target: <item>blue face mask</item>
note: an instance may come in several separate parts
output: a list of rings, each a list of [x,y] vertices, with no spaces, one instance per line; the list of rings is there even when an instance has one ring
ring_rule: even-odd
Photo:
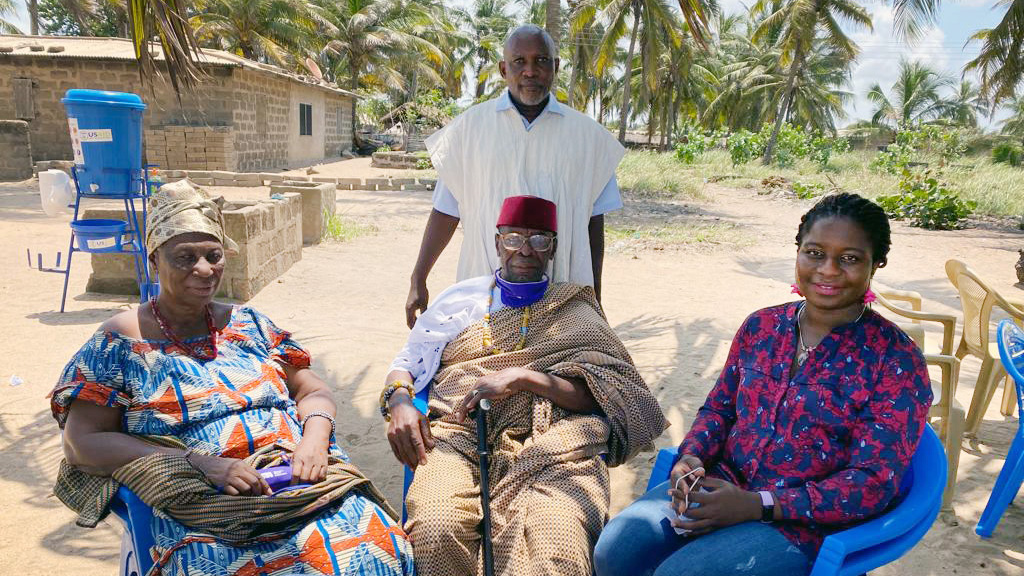
[[[532,282],[516,283],[510,282],[502,278],[499,270],[495,274],[496,285],[499,287],[501,300],[504,305],[516,308],[528,306],[533,304],[540,300],[544,295],[549,283],[549,279],[546,273],[540,281]]]

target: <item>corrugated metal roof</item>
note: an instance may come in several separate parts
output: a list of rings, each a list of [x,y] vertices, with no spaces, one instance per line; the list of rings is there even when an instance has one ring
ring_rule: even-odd
[[[135,61],[134,49],[130,40],[122,38],[99,37],[5,35],[0,35],[0,59],[6,56],[24,56],[42,58]],[[311,77],[294,74],[272,65],[255,62],[224,51],[208,49],[203,49],[197,60],[205,65],[235,67],[239,67],[292,80],[312,87],[316,87],[349,96],[356,95],[335,85]],[[161,48],[157,46],[155,50],[157,60],[163,60]]]

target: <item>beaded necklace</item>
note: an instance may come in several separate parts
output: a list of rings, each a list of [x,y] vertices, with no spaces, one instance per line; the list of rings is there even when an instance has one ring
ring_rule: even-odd
[[[182,341],[175,335],[168,322],[161,313],[157,304],[156,297],[150,300],[153,313],[165,337],[179,348],[185,351],[187,355],[200,360],[214,360],[217,356],[217,346],[216,337],[217,331],[215,327],[210,303],[204,307],[206,323],[207,321],[208,334],[207,338],[211,352],[207,353],[203,352],[204,347],[202,341],[194,344],[187,344]]]
[[[483,344],[484,348],[493,355],[501,354],[503,351],[493,346],[493,340],[490,322],[490,312],[493,302],[493,296],[495,285],[496,284],[492,283],[489,293],[486,310],[483,319],[483,329],[484,327]],[[523,350],[529,329],[530,313],[531,306],[524,307],[522,325],[520,328],[520,338],[516,346],[513,351]]]

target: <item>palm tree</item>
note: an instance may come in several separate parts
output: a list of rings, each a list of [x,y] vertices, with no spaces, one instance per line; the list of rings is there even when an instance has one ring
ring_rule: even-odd
[[[236,53],[248,59],[287,66],[302,58],[295,58],[309,44],[317,29],[318,20],[312,7],[302,0],[198,0],[196,6],[198,13],[189,20],[200,41],[217,48]]]
[[[502,49],[507,35],[515,24],[515,20],[511,13],[511,2],[507,0],[474,0],[472,7],[465,13],[466,23],[473,46],[473,66],[475,86],[474,97],[478,100],[485,97],[488,82],[498,75],[498,63],[502,58]]]
[[[942,106],[941,118],[947,119],[959,126],[977,128],[979,115],[984,114],[987,109],[987,102],[980,96],[980,92],[977,86],[969,80],[961,80],[950,97],[944,99]]]
[[[1024,97],[1015,97],[1005,103],[1005,108],[1011,112],[1011,115],[1002,122],[1001,133],[1006,135],[1013,136],[1020,140],[1024,140]]]
[[[326,78],[341,84],[343,79],[350,90],[356,92],[365,87],[379,91],[406,89],[406,78],[398,68],[410,62],[402,57],[406,52],[416,52],[436,64],[443,58],[436,46],[414,34],[417,27],[429,24],[432,16],[421,4],[404,0],[317,0],[318,9],[330,25],[328,40],[318,55]],[[355,100],[352,104],[352,117],[355,118]]]
[[[765,150],[764,159],[765,164],[771,163],[775,145],[782,124],[790,116],[796,91],[797,80],[806,64],[808,55],[817,47],[826,46],[842,59],[852,61],[860,50],[846,34],[838,21],[843,19],[855,28],[873,29],[870,16],[864,8],[854,0],[790,0],[784,4],[769,5],[768,0],[758,0],[751,11],[768,14],[754,34],[755,41],[764,36],[778,33],[784,64],[788,64],[785,85],[780,104],[775,115],[775,124]]]
[[[872,123],[879,124],[898,129],[936,119],[942,114],[944,103],[941,93],[942,89],[950,84],[950,80],[922,63],[901,60],[897,79],[890,88],[891,97],[886,94],[879,84],[873,84],[867,94],[867,99],[876,105],[872,118]]]
[[[166,66],[169,78],[176,93],[180,93],[182,88],[191,89],[198,83],[201,73],[196,63],[200,50],[198,42],[188,21],[191,4],[190,0],[127,0],[131,36],[140,70],[140,75],[144,80],[156,75],[154,46],[159,43]]]
[[[0,0],[0,33],[7,34],[19,34],[23,33],[13,24],[2,17],[15,13],[16,8],[15,5],[14,0]]]
[[[545,28],[554,41],[557,47],[560,43],[561,25],[561,7],[560,0],[546,0],[545,5]]]
[[[672,50],[679,49],[682,43],[682,26],[666,0],[596,0],[594,8],[600,7],[600,16],[606,26],[595,63],[595,71],[600,75],[608,69],[616,52],[618,43],[629,30],[629,45],[625,60],[625,74],[622,80],[622,103],[619,109],[619,141],[624,144],[626,127],[630,116],[630,102],[633,90],[633,76],[635,68],[639,68],[642,80],[649,90],[654,90],[656,82],[655,72],[657,55],[666,49]],[[634,61],[638,39],[640,43],[640,60],[638,67]]]
[[[971,39],[982,43],[979,55],[965,66],[965,71],[977,71],[981,80],[981,95],[986,97],[994,107],[1004,100],[1015,98],[1017,88],[1024,79],[1024,0],[999,0],[995,7],[1006,7],[1006,13],[1000,22],[993,28],[977,32]]]
[[[773,119],[774,110],[778,107],[777,99],[785,80],[784,70],[780,66],[781,55],[776,41],[768,36],[761,37],[757,43],[750,39],[761,23],[749,14],[744,17],[720,15],[715,28],[718,35],[710,50],[697,52],[691,77],[696,83],[696,89],[689,98],[694,113],[704,127],[711,129],[725,127],[731,130],[744,129],[758,131],[765,121]]]
[[[428,66],[430,70],[424,70],[424,75],[429,77],[431,87],[440,89],[443,95],[452,99],[459,99],[462,94],[462,88],[466,66],[472,57],[471,41],[468,33],[460,26],[465,19],[465,12],[459,9],[447,8],[441,0],[419,0],[423,7],[430,15],[429,22],[414,29],[413,34],[433,46],[440,57],[420,58],[421,52],[415,50],[408,53],[414,57],[416,67]],[[410,83],[415,85],[420,73],[413,72]],[[416,88],[411,86],[409,100],[415,96]]]

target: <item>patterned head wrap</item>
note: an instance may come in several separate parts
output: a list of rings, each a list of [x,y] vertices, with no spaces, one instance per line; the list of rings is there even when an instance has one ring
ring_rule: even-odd
[[[237,252],[237,245],[225,233],[223,216],[221,211],[222,197],[211,199],[207,193],[187,179],[161,186],[149,199],[146,227],[146,249],[151,254],[160,246],[175,236],[195,232],[208,234],[217,238],[229,252]]]

